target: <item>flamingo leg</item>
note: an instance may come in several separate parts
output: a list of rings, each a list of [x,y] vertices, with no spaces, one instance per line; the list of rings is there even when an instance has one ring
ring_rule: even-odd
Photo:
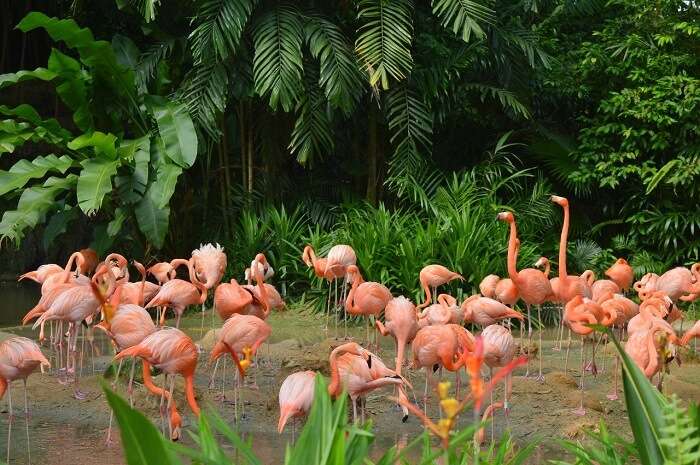
[[[526,303],[527,314],[528,324],[528,334],[527,357],[527,363],[526,372],[524,377],[529,377],[530,364],[532,357],[531,351],[532,343],[532,335],[533,331],[532,326],[532,322],[530,309],[530,305]]]
[[[568,363],[572,337],[571,339],[571,329],[569,329],[568,332],[568,337],[566,354],[565,359],[565,376],[568,372]]]
[[[561,313],[559,321],[559,327],[558,350],[561,351],[563,342],[564,328],[564,318],[563,316],[564,312],[564,308],[565,307],[561,306]]]
[[[334,287],[334,294],[333,307],[335,315],[335,339],[337,340],[339,339],[338,326],[339,315],[338,308],[337,303],[338,305],[338,286],[337,279],[333,279]]]
[[[204,302],[201,307],[201,318],[200,333],[203,337],[204,333],[204,315],[206,308]]]
[[[353,424],[356,424],[357,422],[357,402],[356,398],[352,397],[351,398],[351,399],[353,407]]]
[[[210,389],[213,387],[215,379],[216,374],[220,360],[220,358],[217,358],[213,371],[208,384],[208,389]]]
[[[495,430],[495,416],[496,415],[492,416],[491,427],[491,442],[493,442],[495,433],[494,428]],[[490,394],[490,405],[493,405],[494,399],[494,389],[491,389]],[[489,366],[489,381],[493,380],[493,368]]]
[[[581,363],[580,367],[581,371],[580,384],[581,395],[579,408],[572,412],[576,415],[582,416],[585,415],[585,410],[583,406],[584,397],[585,391],[584,381],[585,377],[585,371],[586,371],[584,363],[584,338],[585,337],[581,336],[581,352],[580,363]]]
[[[540,327],[538,329],[539,348],[538,352],[539,370],[538,376],[536,378],[539,382],[543,383],[545,379],[542,372],[543,358],[544,353],[543,349],[542,330],[541,305],[537,305],[538,318]]]
[[[163,435],[165,432],[164,413],[165,415],[164,406],[165,389],[162,389],[161,392],[160,402],[159,407],[161,423],[161,431]],[[168,377],[167,373],[163,373],[164,377],[164,382],[163,386],[167,386],[167,377]]]
[[[614,382],[613,392],[607,395],[608,400],[617,400],[618,398],[618,382],[619,360],[620,362],[619,357],[615,356],[615,366],[613,370],[613,374]]]
[[[175,377],[173,374],[171,377],[169,390],[168,391],[168,398],[166,410],[170,411],[174,401],[173,396]],[[168,424],[169,426],[169,437],[171,440],[177,438],[173,436],[173,425],[169,418]]]
[[[8,429],[7,444],[6,463],[10,464],[10,455],[11,437],[11,433],[12,425],[14,417],[13,412],[12,403],[11,382],[7,382],[8,404],[8,408],[9,412],[8,421]]]
[[[425,380],[424,397],[423,395],[424,405],[424,412],[427,411],[428,388],[428,385],[429,367],[425,367],[426,376]]]
[[[330,303],[331,299],[331,285],[329,281],[328,294],[326,305],[326,318],[325,331],[328,331],[328,328],[331,311]]]
[[[27,445],[27,451],[28,463],[31,464],[31,449],[30,445],[29,424],[29,416],[27,394],[27,383],[26,379],[23,379],[24,401],[25,426],[26,439]]]
[[[130,371],[130,376],[127,390],[128,394],[130,407],[133,407],[133,382],[135,371],[135,367],[136,359],[132,358],[131,370]]]
[[[226,399],[225,394],[226,372],[226,359],[224,358],[222,370],[222,376],[221,395],[221,399],[222,403]]]
[[[347,274],[343,279],[342,289],[341,296],[341,301],[340,305],[341,305],[343,309],[344,323],[344,339],[346,340],[348,339],[347,330],[347,310],[344,303],[345,301],[345,297],[347,286]]]

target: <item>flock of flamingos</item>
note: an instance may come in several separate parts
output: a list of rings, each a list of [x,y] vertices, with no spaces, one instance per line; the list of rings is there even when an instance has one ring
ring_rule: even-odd
[[[343,244],[332,247],[325,258],[317,257],[310,245],[304,249],[302,258],[318,278],[329,282],[328,315],[335,313],[337,338],[338,312],[368,317],[381,335],[395,338],[397,356],[392,370],[376,354],[354,342],[343,341],[330,353],[331,380],[327,390],[335,397],[346,391],[352,400],[354,418],[367,392],[390,385],[397,391],[405,419],[408,414],[406,388],[412,387],[402,375],[407,349],[411,348],[413,368],[425,368],[424,403],[428,401],[433,372],[444,369],[455,373],[467,366],[467,357],[477,351],[491,370],[509,366],[518,351],[527,356],[529,377],[533,343],[533,306],[541,317],[541,304],[551,302],[562,305],[559,339],[554,349],[563,351],[566,338],[566,371],[573,333],[581,338],[581,405],[575,412],[583,416],[584,377],[587,371],[596,374],[595,351],[603,336],[592,344],[592,359],[586,360],[584,337],[596,337],[591,323],[615,328],[625,340],[625,349],[649,379],[663,376],[663,368],[677,347],[700,335],[700,322],[679,337],[670,323],[684,316],[675,303],[700,297],[700,262],[690,268],[676,267],[661,275],[648,274],[635,284],[633,269],[620,257],[605,273],[608,279],[596,279],[590,270],[581,275],[568,275],[566,266],[569,207],[567,199],[553,195],[552,201],[562,207],[564,215],[558,261],[558,276],[549,278],[549,263],[543,256],[533,268],[517,269],[518,238],[514,213],[501,212],[497,219],[510,225],[506,279],[491,274],[480,282],[480,294],[468,297],[460,306],[452,295],[437,293],[437,288],[462,276],[438,264],[422,268],[418,279],[425,293],[425,302],[416,305],[404,296],[394,297],[382,283],[364,281],[352,247]],[[227,264],[223,248],[207,244],[192,252],[192,258],[154,264],[149,269],[134,261],[142,280],[130,283],[127,259],[114,252],[100,262],[90,248],[73,253],[64,267],[49,263],[21,276],[41,284],[41,300],[24,316],[23,325],[34,320],[34,328],[40,328],[38,340],[56,351],[57,377],[62,384],[73,383],[75,396],[82,399],[77,368],[78,332],[99,328],[112,339],[120,369],[124,360],[131,358],[130,399],[136,359],[141,359],[144,386],[161,401],[161,424],[167,415],[170,438],[179,438],[182,420],[173,397],[175,374],[184,377],[186,401],[196,416],[200,413],[195,394],[194,375],[201,349],[177,326],[187,306],[204,305],[209,293],[214,289],[214,308],[223,322],[209,356],[211,362],[229,354],[237,369],[237,385],[257,360],[257,351],[273,331],[266,320],[272,310],[284,307],[284,301],[269,280],[275,273],[262,253],[257,255],[245,273],[247,284],[221,283]],[[26,413],[26,379],[34,370],[50,366],[39,345],[26,337],[13,337],[0,343],[0,398],[8,391],[10,415],[12,419],[11,381],[24,381]],[[279,391],[280,414],[278,428],[281,433],[290,418],[305,416],[313,401],[315,372],[301,371],[286,377]],[[519,345],[511,333],[511,318],[529,322],[521,325]],[[497,406],[508,410],[512,380],[505,376],[504,401]],[[151,366],[165,374],[163,388],[152,381]],[[176,315],[175,329],[163,326],[168,309]],[[532,376],[544,383],[541,355]],[[176,278],[176,268],[187,266],[188,280]],[[463,326],[467,322],[483,330],[476,336]],[[518,300],[525,304],[526,316],[513,309]],[[636,290],[640,304],[625,296]],[[617,398],[617,374],[610,398]],[[158,284],[146,280],[149,273]]]

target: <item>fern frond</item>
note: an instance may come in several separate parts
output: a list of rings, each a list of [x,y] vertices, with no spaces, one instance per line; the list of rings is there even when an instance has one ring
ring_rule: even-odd
[[[223,64],[219,63],[203,63],[193,67],[186,77],[176,96],[184,103],[197,126],[214,138],[218,135],[217,117],[226,107],[228,92],[228,74]]]
[[[217,61],[222,61],[228,57],[238,45],[243,31],[256,4],[256,0],[205,0],[200,5],[192,21],[196,26],[189,37],[195,65],[199,64],[213,56]]]
[[[461,38],[464,42],[469,42],[472,35],[478,38],[484,38],[485,34],[482,24],[487,25],[494,24],[496,20],[494,11],[488,6],[472,0],[434,0],[431,2],[433,13],[440,19],[442,26],[451,31]]]

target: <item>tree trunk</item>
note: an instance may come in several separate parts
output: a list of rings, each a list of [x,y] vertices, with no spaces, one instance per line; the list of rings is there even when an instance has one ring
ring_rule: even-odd
[[[230,217],[232,203],[230,198],[232,185],[231,182],[231,177],[229,165],[229,159],[227,139],[227,135],[228,133],[226,124],[225,115],[222,115],[221,123],[222,129],[222,136],[221,145],[223,154],[224,170],[226,209],[224,218],[228,238],[231,230]]]
[[[254,150],[254,123],[253,106],[251,101],[249,104],[249,108],[248,139],[247,147],[248,153],[248,187],[247,191],[249,194],[252,193],[254,185],[254,164],[253,160]]]
[[[241,176],[242,186],[244,190],[247,190],[247,169],[246,165],[247,153],[246,140],[247,142],[247,136],[245,128],[245,119],[246,115],[245,104],[242,102],[238,104],[239,132],[239,138],[241,161]]]
[[[368,135],[367,158],[367,180],[366,199],[371,205],[376,205],[377,197],[377,151],[378,147],[377,140],[377,131],[376,110],[372,104],[368,117]]]
[[[228,198],[226,190],[225,178],[224,173],[224,155],[222,146],[223,144],[219,142],[216,148],[218,156],[218,162],[219,166],[218,175],[220,189],[221,203],[222,212],[228,212],[228,207],[227,202]],[[223,218],[222,224],[224,229],[224,233],[227,238],[229,235],[228,226],[227,215],[224,213]]]

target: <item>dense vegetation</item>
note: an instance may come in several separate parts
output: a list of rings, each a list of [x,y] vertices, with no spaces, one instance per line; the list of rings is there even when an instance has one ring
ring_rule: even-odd
[[[699,261],[700,244],[698,112],[699,8],[693,0],[583,0],[459,1],[364,0],[352,2],[213,0],[157,2],[151,0],[101,1],[96,4],[61,1],[32,14],[24,4],[4,5],[0,74],[0,191],[2,254],[20,268],[64,258],[62,252],[91,244],[101,252],[115,246],[144,259],[185,255],[202,240],[225,244],[231,270],[240,271],[256,251],[267,250],[286,288],[304,292],[308,278],[298,257],[301,246],[310,241],[322,251],[334,242],[353,244],[368,278],[388,283],[397,292],[416,293],[418,269],[437,260],[463,273],[474,286],[485,273],[504,271],[505,229],[494,220],[497,210],[514,208],[524,237],[521,258],[528,264],[539,255],[555,256],[560,214],[547,200],[552,191],[570,197],[574,215],[572,265],[579,269],[610,263],[613,256],[627,256],[640,272]]]

